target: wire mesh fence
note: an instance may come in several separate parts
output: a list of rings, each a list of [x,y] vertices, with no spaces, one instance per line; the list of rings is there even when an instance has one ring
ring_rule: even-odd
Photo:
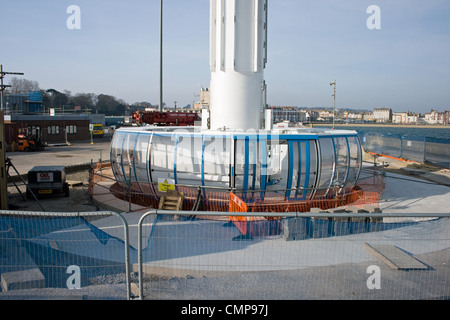
[[[0,298],[6,298],[10,296],[27,295],[36,290],[45,289],[53,298],[58,299],[62,293],[68,290],[93,287],[92,295],[106,298],[111,291],[104,292],[94,289],[106,285],[114,285],[113,297],[126,299],[129,294],[129,261],[130,257],[127,237],[128,229],[126,222],[119,214],[113,212],[69,213],[25,212],[2,211],[0,215],[0,238],[1,258],[0,262],[1,288]],[[117,237],[102,230],[96,224],[101,221],[109,221],[115,229],[121,236]]]
[[[438,139],[422,136],[416,136],[396,134],[386,134],[370,132],[359,132],[362,144],[365,150],[372,153],[379,154],[401,159],[422,163],[426,163],[440,167],[446,168],[450,168],[450,140]]]
[[[213,300],[228,300],[367,299],[448,299],[450,295],[450,214],[396,214],[357,212],[290,213],[155,211],[140,214],[137,231],[118,215],[108,212],[74,214],[52,213],[1,212],[0,246],[1,250],[0,270],[2,287],[0,299],[31,297],[59,298],[68,294],[80,294],[97,299],[131,299],[130,287],[135,286],[140,290],[133,293],[141,299],[186,300],[198,299]]]
[[[349,213],[303,214],[283,214],[279,217],[267,216],[256,219],[246,219],[247,229],[260,230],[245,238],[235,222],[243,223],[244,219],[231,219],[222,215],[216,217],[188,216],[186,212],[174,216],[155,212],[141,219],[152,224],[141,232],[140,281],[141,297],[148,299],[175,299],[179,300],[202,299],[250,300],[255,299],[362,299],[448,299],[450,295],[450,219],[448,214],[431,217],[427,215],[407,215],[396,217],[386,214]],[[240,212],[233,215],[246,215]]]

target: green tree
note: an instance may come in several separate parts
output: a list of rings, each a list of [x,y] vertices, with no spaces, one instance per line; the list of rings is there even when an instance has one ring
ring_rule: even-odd
[[[70,104],[75,107],[75,106],[79,106],[83,109],[81,110],[85,110],[87,109],[92,111],[95,108],[97,97],[94,93],[78,93],[75,95],[70,97],[69,104]]]
[[[49,89],[48,88],[47,93],[50,93],[50,105],[45,107],[52,108],[61,108],[69,103],[69,99],[67,95],[58,91],[54,89]]]
[[[125,111],[125,107],[120,99],[120,101],[118,101],[115,97],[108,95],[100,94],[97,99],[96,108],[96,112],[100,114],[104,114],[108,116],[119,115],[124,115]]]

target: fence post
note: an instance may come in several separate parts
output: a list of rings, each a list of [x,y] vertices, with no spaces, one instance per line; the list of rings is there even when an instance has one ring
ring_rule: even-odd
[[[129,229],[127,220],[120,214],[116,212],[110,211],[115,215],[121,220],[124,225],[124,229],[125,249],[125,270],[126,276],[127,296],[127,300],[131,300],[131,285],[130,280],[131,282],[130,275],[130,254]]]
[[[142,251],[142,225],[145,218],[151,214],[156,214],[157,216],[157,210],[153,210],[145,213],[142,215],[138,223],[138,272],[139,294],[139,299],[143,300],[143,270]]]

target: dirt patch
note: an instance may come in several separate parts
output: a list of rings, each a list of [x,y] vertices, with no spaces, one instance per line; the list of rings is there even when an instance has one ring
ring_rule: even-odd
[[[450,170],[445,168],[440,168],[432,165],[398,160],[392,158],[380,156],[375,156],[364,151],[363,155],[363,159],[365,162],[377,164],[376,170],[380,172],[394,173],[400,175],[409,176],[430,182],[437,184],[448,186],[450,187]]]

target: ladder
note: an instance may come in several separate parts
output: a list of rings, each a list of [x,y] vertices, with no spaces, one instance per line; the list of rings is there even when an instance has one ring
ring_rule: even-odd
[[[182,207],[184,198],[183,193],[175,191],[168,191],[166,195],[162,196],[159,203],[159,209],[162,210],[171,210],[178,211],[182,210]]]

